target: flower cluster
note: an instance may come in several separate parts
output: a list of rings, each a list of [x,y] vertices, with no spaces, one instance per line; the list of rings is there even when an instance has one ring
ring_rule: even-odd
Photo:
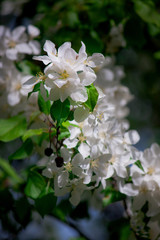
[[[0,26],[0,39],[1,43],[0,50],[0,83],[1,89],[0,93],[2,114],[3,116],[12,114],[12,110],[14,115],[20,112],[30,108],[28,103],[26,103],[27,95],[32,89],[32,87],[22,85],[32,76],[22,72],[18,70],[15,64],[24,58],[25,54],[29,54],[31,55],[40,53],[40,45],[38,41],[33,39],[40,34],[39,29],[32,25],[29,25],[27,28],[23,26],[17,27],[11,31],[10,29],[4,26]],[[12,109],[16,106],[16,108]],[[33,103],[33,97],[32,100]]]
[[[33,26],[34,25],[29,25],[27,29],[23,26],[21,26],[17,27],[11,31],[10,29],[4,26],[0,26],[0,39],[1,43],[0,50],[0,56],[5,56],[9,59],[13,61],[14,60],[18,60],[21,56],[22,58],[22,54],[39,54],[40,52],[40,45],[38,41],[34,40],[32,40],[40,34],[39,29]],[[26,30],[27,30],[27,34],[26,31]]]
[[[109,58],[104,61],[108,64],[102,63],[103,55],[94,53],[91,57],[87,57],[84,44],[83,42],[78,54],[72,49],[70,43],[63,44],[57,51],[54,44],[47,40],[43,48],[49,56],[44,56],[34,57],[34,59],[43,61],[47,66],[44,71],[44,75],[33,77],[24,84],[33,85],[43,81],[41,85],[49,91],[49,99],[54,101],[59,100],[63,102],[69,97],[75,120],[70,121],[68,128],[69,132],[69,137],[63,140],[63,146],[60,147],[59,151],[53,146],[54,150],[49,159],[46,167],[42,174],[49,178],[54,178],[54,189],[57,196],[65,195],[67,192],[71,192],[71,196],[70,200],[74,206],[78,204],[84,191],[96,188],[101,185],[106,188],[106,180],[112,177],[118,177],[124,179],[128,176],[128,167],[137,160],[137,151],[132,145],[136,144],[139,140],[139,135],[135,130],[127,131],[128,127],[122,119],[126,114],[125,107],[127,103],[132,97],[128,89],[120,85],[120,80],[124,74],[122,68],[113,64],[113,60]],[[92,114],[83,102],[87,101],[88,95],[85,87],[92,84],[96,80],[96,75],[92,69],[96,67],[97,75],[97,89],[99,96],[97,103]],[[126,92],[126,99],[123,99],[122,91]],[[100,76],[105,73],[102,81]],[[85,93],[87,97],[80,98],[81,94],[84,97]],[[101,90],[104,81],[106,83]],[[117,110],[122,113],[118,115]],[[114,97],[117,93],[117,99]]]
[[[154,144],[143,152],[138,151],[134,145],[139,141],[140,137],[136,130],[129,130],[129,123],[125,118],[129,112],[127,104],[133,97],[127,87],[121,84],[121,80],[125,74],[122,66],[117,66],[113,57],[104,57],[101,53],[96,53],[91,56],[87,56],[85,44],[82,42],[78,53],[73,49],[70,42],[66,42],[56,49],[55,44],[48,40],[45,43],[43,48],[47,55],[41,56],[34,56],[34,60],[42,61],[45,66],[44,73],[40,72],[35,76],[21,72],[17,69],[14,61],[18,62],[24,58],[24,54],[40,54],[40,47],[38,41],[32,40],[39,35],[39,30],[30,24],[27,29],[23,25],[12,30],[0,25],[0,38],[1,42],[0,51],[0,66],[1,106],[3,117],[5,112],[7,117],[9,112],[14,105],[14,115],[20,112],[36,111],[36,100],[38,99],[39,112],[44,121],[34,122],[29,124],[29,129],[25,137],[44,134],[45,137],[41,139],[40,149],[39,154],[44,158],[40,161],[43,166],[42,175],[49,179],[53,184],[55,196],[63,196],[68,194],[70,202],[76,206],[81,200],[84,192],[92,190],[93,194],[104,189],[110,184],[122,193],[128,196],[128,209],[131,219],[131,225],[135,232],[145,237],[152,234],[153,226],[159,226],[160,206],[159,202],[160,196],[160,185],[159,181],[160,167],[159,161],[160,155],[160,147],[156,144]],[[160,233],[157,227],[151,239],[156,239]],[[28,105],[26,102],[27,94],[29,98]],[[145,225],[145,216],[149,219]],[[117,31],[113,28],[112,35]],[[10,107],[6,112],[6,105]]]
[[[102,64],[104,58],[102,54],[94,54],[90,57],[87,57],[86,50],[83,42],[78,54],[71,48],[71,43],[69,42],[64,43],[63,45],[56,50],[55,45],[51,41],[47,40],[44,46],[44,51],[46,51],[48,55],[36,57],[33,59],[41,61],[47,66],[44,71],[44,75],[37,76],[30,79],[26,84],[33,84],[33,85],[39,81],[43,80],[45,85],[50,92],[49,97],[50,100],[54,101],[59,99],[63,102],[66,98],[70,97],[73,101],[78,102],[86,102],[88,97],[87,95],[87,91],[85,87],[91,85],[95,81],[96,77],[95,73],[92,69]]]
[[[142,152],[140,153],[139,158],[141,164],[141,168],[140,168],[136,165],[131,166],[130,171],[130,175],[132,178],[132,182],[130,183],[121,183],[120,186],[120,190],[128,196],[129,196],[133,197],[131,198],[133,202],[131,206],[131,210],[135,215],[136,211],[137,213],[141,212],[142,207],[144,207],[147,203],[147,207],[146,216],[150,217],[150,221],[147,225],[151,224],[152,220],[152,218],[154,222],[158,224],[158,220],[160,215],[160,205],[159,201],[160,197],[160,185],[159,181],[160,171],[160,161],[159,163],[160,155],[160,147],[157,143],[153,143],[150,148],[146,149]],[[159,229],[156,233],[156,238],[159,234]]]

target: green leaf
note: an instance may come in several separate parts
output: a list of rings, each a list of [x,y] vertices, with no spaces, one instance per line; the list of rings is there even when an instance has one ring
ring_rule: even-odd
[[[27,139],[18,150],[11,155],[10,155],[8,159],[10,160],[17,159],[23,159],[29,156],[30,155],[31,155],[33,148],[33,144],[31,140],[32,139]]]
[[[39,110],[34,112],[30,115],[29,121],[29,125],[33,123],[34,122],[36,118],[38,118],[41,113]]]
[[[31,218],[31,206],[26,198],[27,197],[23,197],[15,201],[14,207],[13,211],[14,209],[14,216],[17,222],[18,222],[24,227],[30,222]]]
[[[25,132],[22,138],[23,141],[25,141],[29,138],[33,136],[41,135],[42,133],[47,131],[47,129],[43,128],[39,128],[41,129],[30,129]]]
[[[160,51],[158,51],[154,53],[154,58],[159,59],[160,59]]]
[[[43,217],[47,214],[51,214],[55,207],[56,206],[57,198],[55,197],[53,189],[51,187],[47,187],[44,189],[43,190],[39,196],[35,201],[35,205],[38,211],[41,215]]]
[[[63,221],[67,220],[66,219],[66,216],[70,215],[71,211],[72,213],[73,207],[69,201],[67,200],[69,199],[64,199],[66,200],[63,200],[58,204],[54,210],[53,214]]]
[[[60,134],[58,136],[58,140],[63,140],[61,139],[68,138],[70,135],[70,131],[69,133],[68,129],[64,128],[66,129],[60,129]]]
[[[32,91],[28,93],[28,99],[32,93],[40,91],[40,87],[41,83],[40,81],[39,83],[35,84],[33,90]]]
[[[11,210],[14,202],[12,195],[8,188],[4,188],[6,189],[0,190],[0,214],[4,213],[2,214],[6,213]]]
[[[120,240],[128,240],[131,232],[131,228],[129,223],[129,222],[125,224],[127,225],[125,225],[121,228],[120,235]]]
[[[9,119],[0,119],[0,141],[2,141],[6,142],[11,141],[23,135],[26,130],[27,127],[27,123],[25,117],[18,115],[19,116],[15,116]]]
[[[126,198],[126,196],[118,191],[111,187],[109,187],[102,191],[104,194],[105,192],[105,196],[102,201],[103,201],[103,206],[105,207],[114,202],[122,200]]]
[[[50,111],[50,102],[48,99],[46,102],[39,91],[38,96],[38,104],[40,111],[46,114],[47,115],[49,115]]]
[[[14,182],[18,183],[22,183],[23,180],[20,178],[14,169],[8,162],[7,160],[0,158],[0,166],[3,170]]]
[[[58,100],[54,102],[53,103],[51,107],[50,112],[51,116],[54,121],[57,120],[57,124],[59,125],[67,119],[69,115],[70,111],[70,103],[68,99],[67,99],[63,102],[62,102],[59,100]]]
[[[25,188],[25,194],[29,197],[33,199],[34,199],[38,198],[43,189],[45,188],[46,184],[46,183],[43,177],[38,172],[34,171],[30,171],[28,177],[27,184]]]
[[[144,170],[140,161],[141,160],[137,160],[134,164],[138,166],[136,167],[139,167],[143,172]]]
[[[154,4],[153,1],[149,1],[147,2],[139,0],[133,0],[134,4],[134,7],[136,12],[144,21],[148,23],[152,23],[159,27],[160,27],[160,15],[156,9]]]
[[[94,85],[93,84],[91,85],[86,87],[88,96],[88,100],[84,103],[85,106],[89,108],[92,113],[93,111],[98,99],[98,92]]]

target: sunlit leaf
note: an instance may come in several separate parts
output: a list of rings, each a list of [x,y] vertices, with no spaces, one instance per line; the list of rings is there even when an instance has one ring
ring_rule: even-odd
[[[30,155],[31,155],[33,148],[33,144],[31,140],[32,139],[27,139],[18,150],[11,155],[9,156],[9,160],[18,159],[23,159],[29,156]]]
[[[23,135],[27,127],[27,125],[26,118],[20,115],[16,116],[15,116],[9,119],[0,119],[0,141],[2,141],[6,142],[11,141]]]
[[[2,168],[5,173],[15,182],[18,183],[22,183],[23,181],[20,177],[16,172],[12,166],[11,166],[7,160],[0,158],[0,168]]]
[[[30,171],[28,177],[27,184],[25,188],[25,194],[29,197],[33,199],[39,198],[38,197],[42,191],[45,187],[46,185],[46,183],[43,177],[38,172],[34,171]]]

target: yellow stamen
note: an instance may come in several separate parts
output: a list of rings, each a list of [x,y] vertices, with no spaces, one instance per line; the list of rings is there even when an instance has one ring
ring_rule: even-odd
[[[114,164],[115,162],[115,156],[113,156],[109,161],[110,164]]]
[[[100,120],[102,120],[103,116],[103,112],[101,113],[96,117]]]
[[[81,134],[81,136],[80,134],[78,138],[80,142],[84,142],[86,139],[86,137]]]
[[[147,174],[152,175],[155,171],[156,170],[152,167],[149,167],[148,170]]]
[[[64,72],[59,75],[61,76],[60,79],[65,79],[69,77],[69,75],[66,71],[65,69]]]
[[[69,161],[65,166],[65,168],[69,173],[72,169],[72,165]]]
[[[44,73],[40,72],[35,76],[39,77],[37,78],[43,81],[45,81],[47,77],[46,77]]]
[[[20,90],[21,88],[21,84],[19,83],[17,83],[15,87],[15,90]]]
[[[145,186],[141,186],[140,188],[140,192],[143,193],[147,193],[148,191],[147,187]]]
[[[91,168],[93,168],[97,169],[98,167],[98,165],[99,159],[95,159],[90,162],[91,166]]]
[[[9,40],[8,47],[11,48],[15,48],[16,44],[16,42],[12,40],[10,42]]]

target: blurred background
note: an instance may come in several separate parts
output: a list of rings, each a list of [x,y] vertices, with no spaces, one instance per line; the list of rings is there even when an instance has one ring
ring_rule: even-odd
[[[37,40],[43,45],[46,39],[53,41],[58,48],[63,43],[67,41],[71,42],[74,49],[78,52],[82,40],[86,45],[88,55],[97,52],[103,53],[106,56],[115,56],[115,64],[123,66],[125,75],[121,82],[130,89],[131,94],[135,96],[129,104],[130,113],[127,117],[130,123],[130,129],[136,129],[139,133],[141,138],[140,142],[136,146],[139,150],[143,150],[148,147],[154,142],[160,143],[160,42],[160,0],[148,0],[144,1],[140,0],[68,0],[10,0],[0,1],[0,24],[7,26],[12,29],[20,25],[27,25],[32,24],[39,28],[41,33]],[[121,203],[98,210],[89,207],[83,202],[79,207],[72,212],[72,216],[68,215],[68,226],[54,217],[48,216],[43,219],[36,213],[32,216],[33,221],[26,224],[26,228],[19,231],[18,236],[12,228],[6,227],[9,231],[4,229],[4,226],[0,225],[0,239],[28,239],[71,240],[75,239],[79,240],[88,239],[94,240],[99,239],[116,239],[125,240],[129,239],[130,229],[126,219],[122,218],[124,209]],[[114,229],[115,224],[119,225],[119,229],[115,234]],[[32,57],[27,55],[26,60],[32,61]],[[1,144],[1,148],[5,149],[5,144]],[[68,212],[69,206],[65,205]]]

